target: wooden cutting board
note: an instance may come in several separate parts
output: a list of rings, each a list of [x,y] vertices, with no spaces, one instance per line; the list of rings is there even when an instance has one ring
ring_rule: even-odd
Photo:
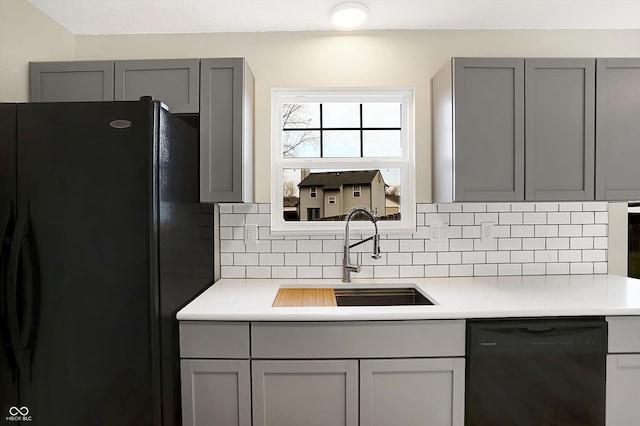
[[[277,296],[272,306],[275,307],[306,307],[329,306],[337,306],[334,291],[332,288],[281,288],[278,292]]]

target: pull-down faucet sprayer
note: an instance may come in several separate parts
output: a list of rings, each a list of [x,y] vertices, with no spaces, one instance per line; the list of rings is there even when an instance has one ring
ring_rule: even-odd
[[[344,243],[343,274],[342,281],[346,283],[351,282],[351,272],[360,272],[361,266],[357,264],[350,264],[350,249],[371,240],[373,241],[373,246],[372,259],[380,259],[380,250],[379,245],[380,239],[377,224],[377,220],[370,210],[363,206],[354,206],[347,215],[346,221]],[[373,224],[375,228],[375,233],[370,237],[350,245],[349,242],[349,223],[355,214],[365,214]]]

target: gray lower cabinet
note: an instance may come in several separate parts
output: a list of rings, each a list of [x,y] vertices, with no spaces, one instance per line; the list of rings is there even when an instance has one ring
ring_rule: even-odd
[[[358,360],[265,360],[263,361],[252,361],[253,391],[253,406],[254,426],[358,426]]]
[[[254,99],[254,77],[245,60],[241,58],[223,58],[221,59],[201,59],[200,64],[200,79],[201,99],[200,122],[200,201],[205,202],[253,202],[253,153],[254,133],[253,129]]]
[[[608,327],[608,351],[606,369],[606,426],[636,426],[640,424],[640,406],[638,396],[640,392],[640,316],[628,316],[626,317],[607,317]]]
[[[462,426],[464,422],[464,379],[465,363],[464,358],[431,358],[427,359],[366,359],[360,361],[360,426],[386,426],[390,425],[415,426]]]
[[[187,426],[251,426],[251,399],[250,366],[248,360],[181,360],[182,413],[182,425]]]
[[[640,424],[640,405],[638,402],[638,396],[640,392],[640,353],[636,354],[616,354],[607,356],[606,415],[606,422],[607,426],[636,426]]]
[[[640,107],[640,58],[627,58],[613,59],[597,59],[597,89],[596,150],[596,198],[600,200],[640,200],[640,168],[637,164],[637,160],[640,156]]]
[[[547,201],[594,200],[595,112],[595,59],[574,58],[453,58],[432,79],[433,151],[433,194],[435,202],[492,201]]]
[[[75,61],[73,62],[30,62],[29,67],[29,101],[34,102],[63,102],[86,101],[114,101],[114,61]]]
[[[163,59],[161,60],[124,60],[115,62],[115,101],[139,100],[141,96],[152,96],[154,100],[159,100],[168,106],[170,113],[199,113],[199,95],[200,91],[199,72],[199,59]]]

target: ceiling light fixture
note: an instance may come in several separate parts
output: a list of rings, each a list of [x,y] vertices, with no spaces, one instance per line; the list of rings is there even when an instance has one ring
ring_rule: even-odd
[[[333,7],[330,11],[329,15],[333,24],[337,29],[344,30],[353,30],[363,24],[367,17],[368,9],[366,5],[358,2],[344,2],[346,3],[341,3]]]

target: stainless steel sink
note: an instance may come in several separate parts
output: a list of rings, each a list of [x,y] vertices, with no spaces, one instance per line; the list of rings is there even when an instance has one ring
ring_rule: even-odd
[[[416,289],[411,287],[405,288],[334,288],[337,306],[388,306],[411,305],[431,305],[435,304]]]

